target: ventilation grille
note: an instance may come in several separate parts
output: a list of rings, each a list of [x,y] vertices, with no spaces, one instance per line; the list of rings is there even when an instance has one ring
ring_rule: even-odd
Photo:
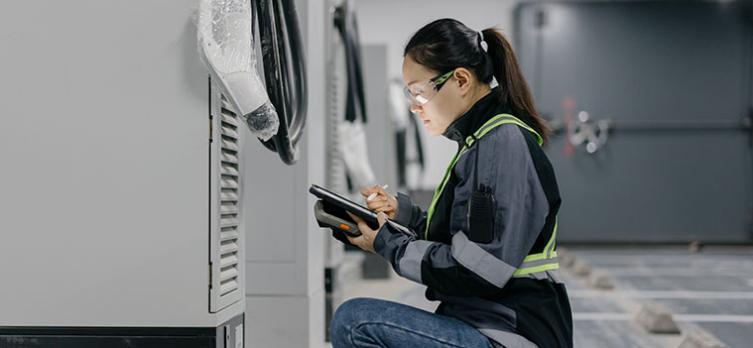
[[[221,118],[220,171],[221,175],[220,190],[220,297],[224,296],[239,289],[238,273],[239,255],[239,159],[238,119],[237,115],[222,107]]]
[[[242,260],[241,254],[240,205],[241,198],[240,171],[240,141],[241,123],[240,119],[223,101],[219,107],[219,115],[213,125],[218,128],[214,132],[212,167],[213,165],[213,176],[218,179],[213,186],[212,190],[215,197],[212,210],[214,230],[212,234],[212,249],[211,309],[216,312],[239,300],[242,296],[240,264]]]

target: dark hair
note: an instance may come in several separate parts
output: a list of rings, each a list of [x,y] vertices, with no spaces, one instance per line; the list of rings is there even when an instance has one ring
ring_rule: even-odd
[[[483,38],[488,46],[488,53],[481,48],[481,35],[455,19],[439,19],[428,24],[415,33],[405,47],[404,56],[408,56],[418,63],[431,69],[443,73],[463,66],[472,71],[480,81],[490,84],[495,77],[499,85],[498,92],[499,101],[510,108],[515,115],[539,133],[547,143],[549,130],[536,109],[532,94],[518,64],[515,54],[509,42],[500,32],[493,28],[482,30]]]

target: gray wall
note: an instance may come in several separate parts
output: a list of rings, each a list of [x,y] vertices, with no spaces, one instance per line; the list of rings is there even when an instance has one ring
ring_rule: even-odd
[[[750,241],[753,216],[753,178],[750,136],[739,130],[661,130],[654,127],[640,131],[626,129],[632,125],[666,123],[676,124],[681,128],[693,123],[705,122],[734,124],[741,121],[750,99],[750,25],[743,22],[739,7],[735,3],[689,2],[582,2],[527,4],[519,9],[518,53],[526,75],[532,83],[540,110],[557,120],[564,121],[568,114],[574,118],[579,110],[588,110],[593,118],[614,120],[615,131],[601,151],[591,156],[581,149],[569,149],[564,136],[554,137],[548,153],[556,169],[564,202],[560,215],[561,239],[568,241]],[[534,21],[536,9],[546,10],[547,25],[540,31],[535,30]],[[576,107],[569,111],[564,106],[566,98],[572,100]]]

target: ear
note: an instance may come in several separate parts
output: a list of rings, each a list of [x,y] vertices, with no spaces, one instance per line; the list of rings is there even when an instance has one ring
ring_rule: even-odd
[[[473,76],[472,72],[466,68],[460,67],[455,70],[453,76],[457,83],[459,89],[464,96],[469,91],[472,84]]]

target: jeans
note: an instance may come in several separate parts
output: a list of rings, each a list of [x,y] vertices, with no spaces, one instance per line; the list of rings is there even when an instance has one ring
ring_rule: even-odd
[[[458,319],[429,312],[409,306],[393,302],[367,298],[359,298],[350,300],[342,304],[337,310],[331,324],[331,339],[333,348],[343,348],[347,347],[366,348],[386,347],[395,348],[439,347],[466,348],[492,348],[489,340],[475,328]]]

